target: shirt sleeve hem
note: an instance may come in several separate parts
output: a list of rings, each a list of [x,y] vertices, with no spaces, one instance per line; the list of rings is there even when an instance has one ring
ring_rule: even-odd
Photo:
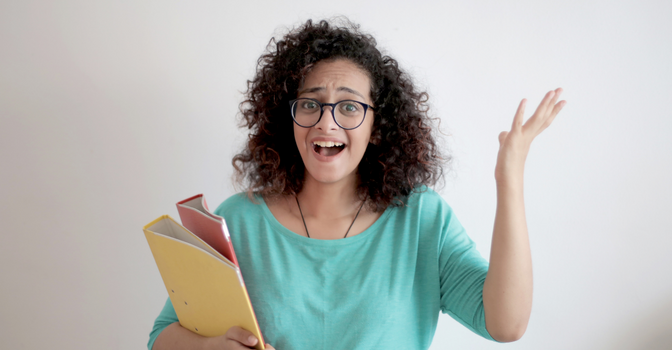
[[[502,343],[491,336],[487,330],[485,324],[481,327],[476,328],[472,327],[473,326],[462,319],[457,315],[447,310],[441,310],[445,313],[446,313],[461,324],[469,329],[473,332],[483,337],[484,338],[495,342]]]

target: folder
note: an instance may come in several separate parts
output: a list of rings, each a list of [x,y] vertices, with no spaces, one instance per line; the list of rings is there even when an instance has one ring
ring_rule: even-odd
[[[143,230],[181,325],[195,333],[209,337],[223,335],[233,326],[238,326],[252,332],[259,340],[255,349],[265,349],[264,341],[245,287],[239,267],[196,235],[178,223],[168,215],[163,215],[145,226]]]
[[[176,205],[183,226],[196,235],[238,267],[239,265],[233,247],[228,230],[223,218],[210,212],[204,197],[201,193],[177,203]]]

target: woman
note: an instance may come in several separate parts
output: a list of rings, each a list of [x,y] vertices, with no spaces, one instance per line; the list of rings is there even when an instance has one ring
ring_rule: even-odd
[[[441,310],[483,337],[503,342],[518,340],[526,329],[532,302],[532,269],[523,202],[523,177],[524,163],[532,140],[549,125],[566,102],[557,102],[561,89],[548,92],[532,117],[523,125],[525,99],[520,103],[510,131],[499,134],[500,148],[495,172],[498,200],[489,265],[480,255],[445,201],[429,188],[442,176],[441,151],[437,149],[427,111],[427,94],[418,91],[392,58],[380,54],[372,37],[359,33],[356,26],[338,27],[323,21],[314,25],[310,20],[270,47],[269,52],[260,58],[256,78],[249,83],[248,98],[241,106],[245,124],[251,130],[246,149],[232,161],[241,180],[247,180],[249,192],[229,197],[215,212],[226,219],[245,280],[265,340],[281,349],[362,349],[381,348],[426,349],[430,346]],[[150,349],[244,349],[254,346],[258,340],[236,326],[220,337],[204,338],[181,327],[169,300],[157,320],[149,342]]]

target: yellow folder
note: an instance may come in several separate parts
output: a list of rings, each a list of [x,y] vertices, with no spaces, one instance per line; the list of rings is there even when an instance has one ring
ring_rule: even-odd
[[[209,337],[223,335],[231,326],[238,326],[252,332],[259,340],[256,349],[264,349],[263,339],[240,273],[240,269],[203,241],[167,215],[163,215],[142,228],[146,237],[181,325],[195,333]]]

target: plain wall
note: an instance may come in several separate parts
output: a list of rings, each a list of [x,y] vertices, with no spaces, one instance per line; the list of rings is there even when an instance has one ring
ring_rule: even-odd
[[[672,3],[665,1],[486,2],[482,1],[291,2],[268,1],[0,1],[0,349],[142,349],[167,295],[141,228],[162,213],[177,217],[174,202],[203,192],[213,208],[233,193],[231,157],[241,148],[246,134],[237,128],[238,103],[269,39],[307,20],[342,14],[357,22],[429,92],[432,115],[441,119],[444,145],[455,158],[440,194],[449,202],[483,254],[488,257],[495,207],[494,169],[500,131],[508,129],[520,99],[527,97],[529,117],[545,93],[561,85],[568,104],[551,127],[535,140],[527,161],[525,195],[534,267],[534,306],[526,336],[514,344],[499,344],[481,339],[447,316],[442,314],[431,349],[658,349],[672,348],[672,231],[670,221],[672,206],[672,116],[670,103],[672,94]]]

